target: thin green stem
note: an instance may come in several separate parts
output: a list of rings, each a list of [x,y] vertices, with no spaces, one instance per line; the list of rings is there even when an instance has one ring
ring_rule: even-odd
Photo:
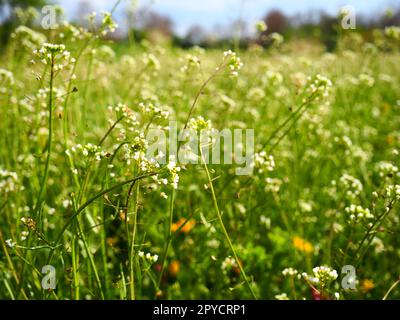
[[[54,70],[55,58],[53,53],[51,60],[50,74],[49,87],[49,98],[47,107],[49,115],[48,120],[48,133],[47,154],[43,176],[40,183],[40,187],[36,203],[34,209],[34,215],[38,224],[40,223],[41,217],[41,208],[44,192],[46,188],[47,183],[51,157],[52,149],[53,122],[53,92]],[[21,293],[22,288],[25,269],[25,264],[21,266],[20,279],[21,279],[18,290],[18,294]],[[28,247],[31,247],[32,238],[33,237],[29,236],[28,241]],[[25,251],[24,258],[26,258],[29,251]]]
[[[374,228],[376,231],[382,224],[385,219],[390,213],[393,209],[395,200],[394,200],[390,202],[388,206],[388,210],[383,212],[374,222],[368,230],[366,234],[364,236],[357,249],[355,253],[356,261],[356,265],[357,267],[362,260],[374,238],[375,237],[370,237],[373,232]],[[362,254],[360,254],[362,248],[364,244],[366,240],[368,240],[366,248]]]
[[[103,300],[105,299],[104,295],[100,278],[97,269],[96,265],[93,258],[93,255],[90,250],[85,236],[81,228],[80,223],[78,219],[80,217],[77,217],[77,225],[79,232],[80,238],[82,241],[87,255],[89,259],[90,265],[91,268],[94,274],[96,283],[100,294],[101,299]]]
[[[72,264],[73,284],[73,299],[78,300],[79,300],[80,295],[79,276],[78,265],[77,244],[77,240],[75,235],[74,235],[72,240],[71,247],[71,256]]]
[[[389,289],[384,296],[382,300],[387,300],[387,299],[389,295],[393,290],[400,282],[400,279],[398,279]]]
[[[48,110],[49,114],[48,123],[49,130],[48,135],[47,156],[45,166],[44,173],[42,178],[39,192],[37,201],[35,207],[34,212],[39,219],[38,211],[42,201],[44,191],[46,188],[47,182],[50,163],[52,150],[52,144],[53,122],[53,92],[54,70],[54,57],[53,55],[51,61],[50,80],[49,84],[50,92],[49,90]]]
[[[252,287],[252,286],[247,277],[233,245],[229,235],[224,224],[221,213],[219,209],[218,203],[213,185],[211,176],[209,170],[202,153],[202,147],[200,146],[201,159],[203,163],[211,191],[214,208],[222,231],[237,264],[239,268],[241,275],[247,286],[253,298],[257,300],[257,297]]]
[[[137,230],[138,208],[138,204],[140,192],[140,183],[136,183],[136,181],[132,183],[136,185],[135,192],[135,198],[133,216],[133,226],[130,245],[129,263],[130,273],[130,296],[131,300],[135,300],[136,297],[135,292],[135,261],[136,255],[135,246],[135,242]],[[127,216],[127,211],[126,214]]]
[[[164,271],[168,253],[169,248],[172,242],[173,236],[172,232],[173,214],[174,209],[175,193],[175,189],[173,189],[171,195],[168,224],[167,228],[167,239],[162,259],[161,265],[161,269],[159,274],[158,283],[158,287],[160,287],[162,278]]]

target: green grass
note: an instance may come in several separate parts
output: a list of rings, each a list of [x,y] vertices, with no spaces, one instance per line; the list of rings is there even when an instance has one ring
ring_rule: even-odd
[[[315,287],[324,298],[357,299],[398,299],[399,219],[398,201],[400,136],[400,71],[398,45],[387,37],[381,42],[347,50],[344,37],[336,53],[324,53],[310,44],[302,52],[295,42],[266,50],[256,47],[238,53],[244,66],[240,68],[235,56],[223,59],[223,51],[194,48],[186,51],[166,46],[136,44],[132,47],[103,42],[90,33],[77,40],[67,31],[56,30],[47,36],[50,43],[63,44],[76,61],[62,58],[63,48],[48,48],[50,56],[40,57],[32,51],[43,46],[29,33],[14,37],[0,61],[0,98],[0,215],[0,298],[5,299],[272,299],[284,293],[291,299],[312,299],[311,286]],[[176,171],[176,167],[155,166],[144,159],[133,158],[133,152],[146,150],[144,134],[156,127],[166,128],[171,120],[176,120],[180,129],[195,123],[207,126],[198,116],[211,121],[212,127],[218,129],[254,129],[256,150],[259,160],[250,176],[236,176],[237,164],[189,164]],[[55,290],[43,290],[41,283],[45,264],[55,266],[57,286]],[[345,264],[356,268],[356,290],[345,290],[341,285]],[[317,285],[311,278],[315,266],[326,266],[337,271],[337,280],[321,278]],[[313,92],[311,84],[319,73],[331,80],[331,88],[322,79]],[[142,111],[141,104],[169,111],[168,120],[156,109]],[[229,65],[239,72],[237,77],[231,77]],[[61,60],[66,64],[62,71],[56,69]],[[361,213],[360,218],[350,219],[353,212]],[[176,174],[179,178],[178,188],[174,188]]]

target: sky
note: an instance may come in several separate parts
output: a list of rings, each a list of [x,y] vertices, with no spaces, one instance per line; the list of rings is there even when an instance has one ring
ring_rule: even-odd
[[[357,14],[370,15],[379,15],[389,7],[393,7],[400,8],[400,0],[137,0],[140,6],[170,17],[174,22],[174,29],[179,35],[184,35],[191,26],[195,25],[199,25],[207,30],[211,30],[217,25],[223,25],[227,26],[241,17],[245,21],[251,24],[262,18],[270,9],[278,9],[290,16],[299,13],[306,13],[312,10],[322,10],[331,14],[336,14],[342,6],[350,5],[354,7]],[[59,3],[66,9],[68,17],[71,18],[79,11],[79,5],[83,0],[54,0]],[[113,7],[115,0],[86,0],[95,11],[109,10]],[[121,0],[120,9],[127,7],[133,0]]]

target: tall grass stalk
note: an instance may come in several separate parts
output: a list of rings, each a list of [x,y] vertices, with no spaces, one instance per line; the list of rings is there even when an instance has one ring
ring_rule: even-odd
[[[237,264],[239,268],[241,275],[247,286],[249,291],[254,299],[258,299],[254,291],[250,282],[247,277],[240,260],[233,245],[222,218],[222,215],[219,208],[218,203],[211,176],[206,162],[204,158],[202,150],[202,146],[199,147],[201,159],[206,173],[212,197],[213,204],[218,220],[220,227],[232,253]]]

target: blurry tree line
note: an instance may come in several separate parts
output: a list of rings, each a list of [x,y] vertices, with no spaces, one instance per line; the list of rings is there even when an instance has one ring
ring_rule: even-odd
[[[322,11],[311,11],[306,14],[299,14],[292,16],[288,16],[278,10],[271,10],[262,19],[267,27],[267,30],[252,36],[245,36],[240,39],[240,45],[245,48],[254,43],[266,46],[270,45],[270,36],[274,34],[281,34],[286,40],[299,39],[313,39],[322,42],[328,51],[334,50],[338,43],[339,35],[355,31],[368,40],[372,37],[372,33],[374,29],[383,29],[389,26],[400,26],[400,8],[396,10],[388,10],[374,17],[358,15],[356,17],[356,30],[349,30],[342,29],[340,17],[330,15]],[[232,35],[224,36],[217,38],[199,26],[193,26],[184,37],[175,37],[175,43],[184,47],[190,47],[194,45],[199,45],[206,47],[221,46],[231,41]],[[234,26],[228,26],[228,30],[234,30]],[[246,24],[241,28],[246,29]]]
[[[336,48],[339,36],[348,31],[341,28],[339,16],[333,16],[321,11],[315,11],[289,16],[278,10],[270,10],[262,19],[267,27],[264,31],[254,33],[254,27],[241,20],[235,21],[229,26],[217,25],[210,29],[206,29],[198,25],[193,25],[183,36],[175,34],[173,21],[168,17],[155,12],[149,7],[137,7],[137,1],[132,1],[135,5],[126,7],[121,19],[125,21],[120,25],[123,29],[116,33],[113,40],[135,42],[139,42],[145,39],[157,43],[164,41],[183,48],[187,48],[197,45],[207,48],[214,47],[226,47],[232,45],[232,41],[242,48],[246,48],[253,44],[258,44],[266,47],[271,44],[271,38],[276,35],[282,35],[285,40],[298,39],[313,39],[323,43],[329,52]],[[20,22],[35,27],[35,13],[32,8],[39,8],[45,4],[47,0],[0,0],[0,46],[6,44],[15,25]],[[387,26],[400,25],[400,8],[388,10],[373,17],[357,15],[356,19],[357,27],[355,31],[367,39],[371,36],[372,30],[376,28],[383,28]],[[74,24],[84,24],[85,16],[93,10],[91,2],[87,0],[80,0],[79,9],[74,16]],[[21,8],[24,9],[25,14],[21,15]]]

